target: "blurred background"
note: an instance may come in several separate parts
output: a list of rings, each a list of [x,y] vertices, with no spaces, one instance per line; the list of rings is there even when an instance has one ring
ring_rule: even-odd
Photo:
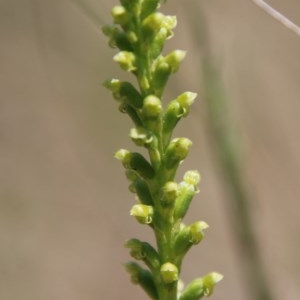
[[[127,77],[112,60],[115,50],[109,48],[100,28],[104,23],[111,23],[110,9],[118,1],[98,0],[0,0],[0,295],[0,300],[46,300],[147,299],[142,290],[131,284],[122,264],[131,258],[122,244],[129,238],[135,237],[153,241],[152,233],[129,216],[129,211],[135,200],[128,190],[122,167],[113,157],[113,153],[120,148],[135,149],[127,135],[132,125],[126,116],[119,113],[115,102],[101,84],[108,77]],[[188,282],[196,277],[214,270],[226,275],[211,298],[218,300],[298,300],[300,291],[300,189],[300,117],[300,58],[300,38],[271,18],[249,0],[197,0],[181,1],[171,0],[162,8],[167,14],[177,14],[178,24],[174,37],[168,44],[167,49],[184,49],[189,52],[180,70],[171,80],[165,96],[166,102],[187,90],[197,92],[199,96],[189,117],[181,122],[176,134],[189,137],[194,143],[189,157],[181,168],[181,174],[190,168],[199,169],[202,175],[201,192],[194,200],[186,221],[205,220],[210,226],[204,241],[189,252],[183,267],[183,281]],[[226,124],[231,123],[226,132],[234,136],[239,166],[239,178],[246,201],[246,218],[250,223],[251,238],[255,242],[253,263],[242,240],[241,219],[233,188],[228,188],[232,176],[228,175],[220,158],[220,144],[208,101],[205,68],[206,59],[215,71],[208,80],[216,80],[219,84],[208,89],[221,89]],[[269,0],[270,4],[300,24],[300,2],[296,0]],[[262,268],[255,271],[259,282],[261,273],[272,296],[257,297],[247,274],[252,263]]]

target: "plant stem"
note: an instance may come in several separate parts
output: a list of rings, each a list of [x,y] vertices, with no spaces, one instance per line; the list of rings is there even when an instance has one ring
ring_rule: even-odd
[[[159,169],[157,172],[157,180],[158,185],[157,188],[158,192],[156,196],[155,204],[157,209],[157,218],[161,220],[157,223],[160,225],[154,228],[155,231],[156,242],[159,255],[161,258],[161,263],[171,262],[175,264],[174,259],[174,255],[172,246],[173,244],[172,230],[174,226],[173,222],[173,218],[165,219],[162,217],[164,213],[163,209],[160,202],[159,196],[159,192],[166,182],[172,180],[172,178],[168,178],[166,169],[165,171],[164,160],[165,150],[163,146],[164,144],[161,125],[160,124],[159,133],[157,136],[158,140],[160,156],[161,156],[161,164]],[[160,296],[159,300],[177,300],[177,281],[167,285],[160,281],[158,288],[158,292]],[[162,124],[162,122],[159,123]]]
[[[172,237],[173,219],[169,220],[163,220],[163,209],[161,206],[159,192],[165,184],[167,182],[174,179],[167,175],[167,170],[165,169],[164,162],[165,151],[168,144],[165,147],[165,138],[162,132],[163,121],[161,116],[160,116],[153,132],[158,144],[157,148],[160,160],[158,164],[156,155],[153,159],[152,156],[153,154],[151,150],[148,151],[152,164],[155,168],[156,174],[155,186],[152,190],[152,194],[154,201],[156,210],[156,214],[155,218],[157,222],[153,222],[160,225],[153,226],[154,232],[159,256],[160,256],[162,264],[168,262],[174,263],[172,260],[174,256],[172,246],[173,242]],[[146,84],[151,82],[150,71],[150,65],[147,53],[143,53],[141,46],[139,50],[140,57],[140,61],[142,68],[138,69],[137,80],[141,90],[141,94],[145,97],[151,94],[151,87]],[[159,300],[177,300],[177,281],[170,284],[165,284],[159,277],[155,279],[159,296]]]

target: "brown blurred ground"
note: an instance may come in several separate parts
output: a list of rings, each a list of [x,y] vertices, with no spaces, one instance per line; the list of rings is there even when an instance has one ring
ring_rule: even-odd
[[[100,83],[107,78],[123,75],[110,59],[115,52],[107,47],[107,41],[86,14],[71,1],[64,0],[1,0],[0,5],[0,282],[0,300],[47,300],[146,299],[143,293],[131,284],[121,264],[129,259],[127,251],[122,247],[123,241],[131,237],[152,237],[150,232],[130,218],[128,212],[134,201],[128,192],[122,169],[111,155],[120,147],[132,147],[126,136],[130,125],[126,117],[118,113],[116,104]],[[300,122],[300,59],[300,39],[262,12],[248,0],[200,1],[208,23],[214,51],[221,68],[231,102],[234,120],[242,140],[247,179],[253,200],[251,206],[262,254],[276,299],[298,300],[300,290],[300,230],[299,226],[300,146],[299,134]],[[181,169],[199,168],[203,176],[201,194],[195,199],[187,222],[201,218],[211,224],[205,241],[191,252],[184,266],[184,277],[186,281],[212,270],[217,270],[226,275],[212,299],[241,300],[247,299],[239,268],[239,260],[231,230],[226,198],[213,152],[204,103],[200,98],[191,115],[178,130],[178,134],[187,134],[194,142],[191,156]],[[189,32],[191,22],[198,22],[188,9],[199,9],[199,1],[170,1],[165,10],[178,16],[179,23],[176,34],[169,47],[188,49],[188,57],[169,87],[167,99],[185,90],[202,91],[198,68],[201,50]],[[297,0],[275,1],[271,2],[300,24],[300,4]],[[109,9],[115,1],[85,1],[106,22],[110,22]]]

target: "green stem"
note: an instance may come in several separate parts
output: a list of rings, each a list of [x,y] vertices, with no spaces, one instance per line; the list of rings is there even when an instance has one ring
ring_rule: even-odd
[[[172,237],[173,222],[169,220],[162,220],[163,211],[161,205],[160,206],[159,192],[166,182],[171,179],[167,175],[168,173],[165,169],[163,161],[164,161],[165,149],[168,145],[164,146],[164,142],[165,138],[162,133],[162,116],[160,116],[154,133],[158,142],[157,150],[160,158],[160,164],[158,165],[153,162],[157,161],[157,154],[153,155],[152,151],[148,151],[153,165],[156,165],[156,186],[152,188],[155,204],[155,208],[157,212],[156,220],[158,220],[159,225],[154,228],[158,252],[161,259],[161,263],[172,262],[170,259],[173,257],[172,244],[173,244]],[[159,278],[155,278],[155,283],[156,281],[159,296],[159,300],[177,300],[177,281],[171,284],[166,284]],[[149,95],[149,89],[143,84],[146,82],[150,82],[149,62],[147,56],[143,54],[144,57],[140,57],[140,61],[143,62],[143,71],[137,76],[142,95]]]
[[[161,259],[161,264],[168,262],[174,263],[173,258],[174,255],[172,246],[173,242],[172,230],[174,226],[172,218],[165,219],[163,209],[160,204],[159,194],[157,194],[155,204],[156,202],[156,208],[159,220],[158,226],[154,228],[158,252]],[[171,284],[166,284],[160,281],[160,285],[157,286],[160,297],[159,300],[177,300],[177,281]],[[164,167],[163,162],[164,158],[163,139],[162,135],[158,136],[160,148],[160,154],[162,158],[162,163],[160,168],[157,173],[157,190],[160,191],[161,189],[168,180],[166,175],[167,173]]]

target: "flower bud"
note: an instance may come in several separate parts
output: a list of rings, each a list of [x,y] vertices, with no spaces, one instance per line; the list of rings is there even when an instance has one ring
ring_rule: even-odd
[[[220,274],[215,272],[213,272],[201,278],[199,278],[192,281],[185,289],[181,295],[179,299],[180,300],[197,300],[205,296],[210,296],[212,293],[215,286],[218,282],[222,280],[223,276],[223,275]]]
[[[142,204],[148,205],[152,205],[154,204],[152,196],[148,186],[145,180],[138,178],[134,183],[135,190],[138,197]]]
[[[135,108],[141,108],[143,105],[143,99],[139,92],[136,89],[132,84],[128,82],[124,82],[117,79],[110,79],[112,80],[107,80],[102,84],[112,92],[115,99],[121,102],[125,102],[126,104],[130,105]]]
[[[130,249],[130,255],[134,258],[138,260],[143,260],[145,263],[150,269],[151,270],[155,270],[159,268],[160,264],[160,260],[159,256],[157,252],[149,243],[140,241],[141,240],[135,239],[131,239],[125,243],[125,247]]]
[[[204,289],[202,277],[194,280],[189,284],[187,286],[182,293],[179,298],[179,300],[197,300],[201,299],[204,295]]]
[[[165,15],[164,14],[159,12],[156,12],[151,14],[142,22],[142,26],[143,30],[149,34],[150,33],[155,34],[162,26],[164,19]]]
[[[118,79],[113,78],[113,79],[106,80],[103,82],[103,86],[110,90],[113,94],[119,94],[121,83],[122,82]],[[119,97],[116,98],[119,99]]]
[[[144,178],[148,179],[152,179],[154,177],[155,173],[155,172],[151,165],[140,153],[134,152],[129,152],[128,150],[122,149],[115,153],[115,157],[122,162],[123,165],[125,169],[131,169],[135,171],[141,176]]]
[[[115,24],[126,25],[128,22],[130,18],[129,19],[129,15],[126,10],[124,6],[118,5],[119,6],[114,6],[111,12],[112,14],[113,19]]]
[[[188,115],[190,108],[190,107],[194,102],[195,98],[197,97],[197,93],[188,92],[184,92],[186,93],[183,93],[176,98],[176,101],[179,103],[183,110],[184,111],[183,116],[184,117]]]
[[[161,113],[162,111],[162,107],[161,100],[157,97],[153,95],[148,95],[144,100],[142,112],[145,117],[154,118],[158,117]]]
[[[160,271],[161,275],[161,277],[164,283],[169,284],[174,283],[172,282],[178,281],[178,274],[179,276],[178,268],[173,264],[169,262],[162,264]]]
[[[155,60],[162,52],[165,42],[168,37],[168,33],[167,29],[163,28],[161,28],[157,33],[153,39],[153,41],[150,46],[150,55],[153,60]]]
[[[171,141],[166,151],[165,158],[165,165],[167,169],[171,169],[177,167],[179,163],[187,157],[189,150],[190,146],[191,148],[192,143],[189,139],[185,138],[176,138]]]
[[[148,131],[142,127],[137,127],[139,128],[132,128],[129,135],[133,142],[138,146],[143,146],[147,147],[148,145],[152,143],[154,138],[152,134]]]
[[[196,170],[190,170],[186,172],[183,177],[184,182],[187,182],[185,183],[190,184],[194,186],[195,188],[199,183],[201,178],[199,172]]]
[[[129,151],[125,149],[121,149],[117,151],[114,156],[123,163],[124,166],[124,162],[126,165],[128,158],[127,160],[129,153],[130,155],[130,151]]]
[[[120,51],[120,52],[116,54],[113,58],[114,61],[118,63],[119,63],[120,67],[126,71],[131,72],[136,71],[135,60],[135,56],[132,52],[126,51]]]
[[[152,299],[158,299],[158,294],[156,286],[151,272],[142,268],[140,265],[134,262],[130,262],[124,265],[127,271],[131,276],[131,282],[135,284],[139,284],[143,289],[150,297]]]
[[[157,34],[161,28],[165,28],[167,31],[167,35],[170,39],[173,35],[172,29],[176,27],[177,23],[177,21],[176,16],[167,16],[159,12],[155,12],[146,17],[142,23],[142,28],[144,32],[145,36],[147,36],[151,37],[151,38]]]
[[[220,275],[222,274],[216,272],[212,272],[202,278],[203,282],[204,290],[204,296],[210,296],[213,292],[214,288],[217,283],[223,279],[223,275]]]
[[[149,224],[152,222],[153,218],[153,212],[154,214],[153,208],[154,207],[150,206],[142,204],[137,204],[133,206],[130,212],[130,215],[134,216],[140,224]]]
[[[161,95],[166,84],[172,71],[171,66],[162,59],[158,62],[153,75],[153,81],[152,79],[153,86],[158,95]]]
[[[183,257],[187,251],[188,251],[191,246],[190,239],[190,230],[189,226],[185,226],[182,222],[180,225],[180,231],[177,233],[174,245],[174,252],[176,256],[180,256]]]
[[[164,207],[173,206],[177,197],[179,193],[178,185],[176,182],[170,181],[165,184],[162,189],[161,202]]]
[[[185,182],[181,182],[179,185],[179,195],[176,201],[176,203],[174,209],[174,218],[177,219],[182,219],[185,215],[193,198],[196,193],[195,188],[194,186]]]
[[[190,242],[194,245],[198,245],[196,244],[200,243],[204,236],[204,232],[202,232],[210,226],[205,222],[203,221],[198,221],[189,226],[190,228]]]
[[[175,100],[170,101],[168,105],[164,116],[163,131],[166,135],[170,135],[180,119],[183,117],[187,116],[189,112],[190,106],[193,102],[197,94],[189,92],[185,92],[177,97]]]
[[[180,50],[175,50],[173,51],[165,57],[165,61],[171,68],[171,72],[173,73],[177,72],[181,63],[185,57],[186,55],[186,51]]]
[[[179,256],[183,257],[191,247],[192,246],[198,244],[202,240],[204,236],[204,232],[203,231],[208,227],[207,223],[206,223],[202,221],[198,221],[188,226],[185,226],[182,224],[180,231],[176,237],[175,243],[174,246],[175,254]]]
[[[167,107],[163,120],[163,132],[166,134],[172,133],[173,130],[180,119],[183,115],[184,112],[183,111],[181,106],[180,105],[176,100],[171,100],[173,101],[170,101]]]
[[[135,44],[138,40],[138,38],[135,32],[131,31],[128,31],[126,35],[128,39],[128,40],[131,44]]]

